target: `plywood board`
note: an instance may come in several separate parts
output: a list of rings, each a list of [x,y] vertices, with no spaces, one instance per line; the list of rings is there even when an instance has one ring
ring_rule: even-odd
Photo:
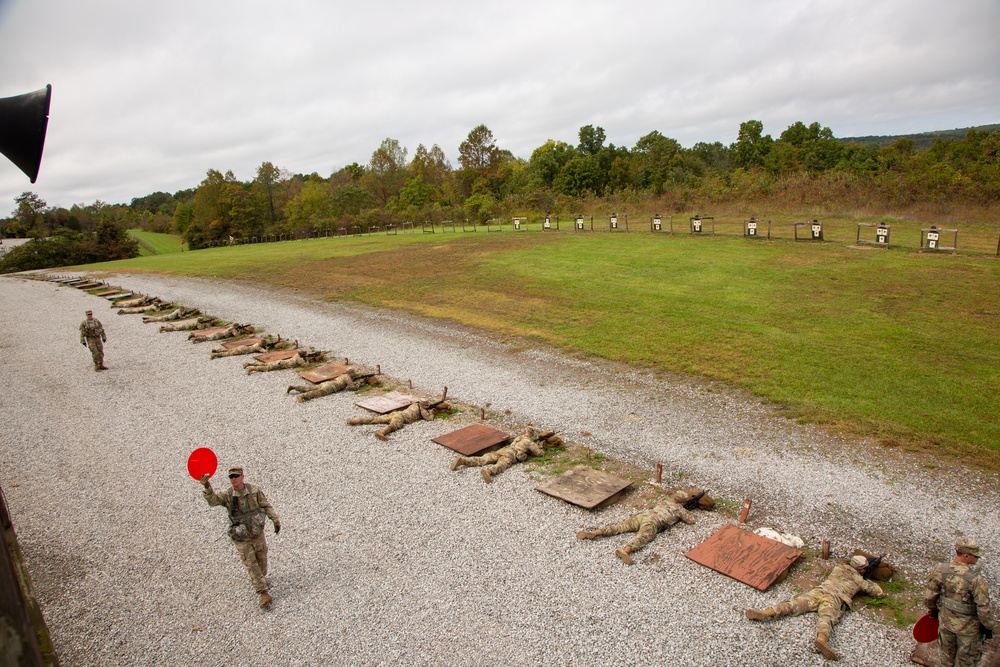
[[[228,350],[234,349],[238,347],[248,346],[252,346],[256,344],[262,343],[262,339],[258,337],[250,337],[252,338],[247,338],[232,340],[226,340],[221,343],[222,346]]]
[[[104,286],[104,283],[88,281],[83,283],[73,285],[78,289],[82,290],[86,290]]]
[[[507,433],[484,424],[473,424],[446,434],[432,438],[432,441],[466,456],[472,456],[482,454],[510,441],[513,437]]]
[[[104,297],[113,294],[117,294],[122,291],[118,288],[109,289],[94,293],[94,296]]]
[[[407,407],[411,404],[420,400],[418,397],[394,391],[378,396],[370,397],[355,403],[358,406],[378,414],[383,414]]]
[[[289,359],[297,355],[299,351],[296,349],[290,349],[286,350],[281,350],[255,355],[254,358],[261,362],[265,363]]]
[[[589,509],[606,506],[615,500],[619,494],[632,484],[631,480],[621,478],[606,472],[593,469],[581,464],[570,470],[537,486],[537,490],[570,503]]]
[[[802,556],[803,552],[776,541],[760,536],[731,524],[726,524],[704,542],[687,553],[687,557],[703,565],[751,586],[759,590],[764,591],[785,575],[787,571],[796,560]]]
[[[298,372],[298,375],[310,382],[316,384],[331,380],[347,372],[347,367],[339,364],[328,364],[309,371]]]

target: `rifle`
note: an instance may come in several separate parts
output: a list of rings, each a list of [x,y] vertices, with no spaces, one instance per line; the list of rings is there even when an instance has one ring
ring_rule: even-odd
[[[446,399],[442,399],[432,403],[430,403],[423,407],[428,410],[437,408],[439,406],[444,403]],[[375,375],[374,373],[370,375]],[[364,377],[369,377],[368,375]]]
[[[367,373],[369,374],[357,375],[351,375],[352,381],[359,381],[368,379],[377,375],[376,373]]]
[[[867,564],[861,573],[862,577],[867,580],[871,578],[875,570],[881,563],[883,559],[887,554],[883,554],[880,556],[867,558]]]
[[[702,497],[706,495],[707,491],[708,490],[704,490],[699,493],[693,496],[686,501],[683,505],[684,508],[688,510],[695,510],[698,506],[698,502]]]
[[[535,437],[534,440],[537,442],[543,442],[547,440],[558,433],[555,431],[550,431]]]

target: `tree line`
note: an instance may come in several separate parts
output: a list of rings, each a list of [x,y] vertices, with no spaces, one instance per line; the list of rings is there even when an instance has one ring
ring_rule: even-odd
[[[86,233],[106,219],[126,228],[180,233],[192,250],[235,238],[286,234],[299,236],[355,225],[470,219],[479,221],[516,215],[575,213],[604,214],[611,211],[680,212],[734,203],[775,207],[784,211],[823,204],[868,211],[898,211],[925,204],[995,210],[1000,199],[1000,132],[971,129],[962,138],[939,138],[926,149],[918,149],[911,138],[901,137],[884,146],[837,139],[828,127],[796,121],[774,139],[757,119],[741,123],[735,143],[698,143],[688,148],[654,130],[629,147],[608,143],[604,128],[592,125],[581,126],[575,144],[549,139],[525,160],[498,146],[491,130],[483,124],[473,128],[458,148],[458,165],[453,167],[439,146],[418,145],[412,154],[395,139],[385,138],[366,164],[351,163],[328,176],[293,174],[264,161],[249,182],[237,179],[231,171],[210,170],[198,186],[172,194],[159,192],[133,199],[129,205],[77,205],[68,210],[41,208],[19,201],[14,216],[0,222],[10,236],[41,236],[63,227]]]

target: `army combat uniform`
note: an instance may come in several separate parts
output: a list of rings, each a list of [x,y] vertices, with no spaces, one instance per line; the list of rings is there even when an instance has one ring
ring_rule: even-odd
[[[349,388],[355,390],[361,387],[366,381],[362,380],[355,381],[348,371],[330,380],[314,385],[290,385],[285,392],[289,393],[293,391],[298,392],[297,401],[302,402],[342,391]]]
[[[544,448],[543,444],[534,440],[534,432],[533,428],[527,428],[524,433],[518,436],[508,445],[498,450],[479,456],[468,457],[464,456],[459,456],[454,459],[450,467],[454,470],[461,466],[482,467],[481,474],[486,483],[492,483],[492,477],[508,469],[516,462],[523,462],[530,456],[544,456]],[[561,443],[557,436],[553,436],[549,440],[553,445]]]
[[[867,566],[867,559],[861,556],[853,556],[849,565],[839,564],[834,567],[820,586],[786,601],[761,610],[748,609],[745,614],[749,620],[762,620],[787,616],[797,616],[803,613],[814,612],[818,614],[815,648],[830,660],[838,660],[837,656],[828,645],[829,635],[834,625],[838,623],[844,612],[849,607],[854,596],[860,591],[877,598],[886,597],[883,591],[875,582],[862,578],[861,571]]]
[[[940,563],[933,568],[924,589],[924,602],[931,614],[938,613],[940,650],[939,665],[953,667],[957,656],[960,667],[973,667],[979,664],[982,651],[981,627],[992,632],[996,627],[996,616],[989,597],[987,584],[976,566],[956,560],[946,563]],[[979,547],[973,540],[961,539],[956,544],[956,552],[979,556]]]
[[[423,420],[433,419],[434,411],[423,407],[420,403],[416,402],[401,410],[397,410],[386,414],[352,418],[348,419],[347,423],[351,425],[370,424],[385,424],[386,426],[375,433],[376,437],[382,440],[386,440],[388,434],[401,429],[408,424]]]
[[[292,368],[306,364],[304,359],[300,354],[296,353],[293,357],[269,362],[246,362],[244,365],[247,375],[257,372],[267,372]]]
[[[215,349],[210,354],[211,359],[233,356],[252,354],[266,351],[262,343],[256,343],[252,345],[243,345],[230,349],[224,347]]]
[[[95,371],[106,370],[103,362],[104,358],[103,344],[107,338],[101,322],[95,318],[89,317],[80,324],[80,340],[81,344],[87,346],[91,353]],[[87,315],[92,315],[89,310]]]
[[[207,479],[204,485],[203,495],[209,506],[222,506],[227,509],[230,519],[230,526],[228,533],[248,572],[256,592],[263,596],[268,590],[269,586],[266,578],[268,567],[268,548],[264,533],[265,517],[270,518],[274,525],[276,533],[280,528],[280,519],[262,491],[255,485],[247,483],[241,492],[232,487],[216,493]],[[235,468],[230,471],[237,470],[242,474],[242,469]]]
[[[695,523],[693,515],[682,506],[671,500],[656,505],[650,510],[636,514],[622,521],[608,525],[600,529],[602,535],[609,536],[632,532],[636,532],[636,537],[627,544],[627,554],[641,549],[650,543],[658,533],[678,523],[683,522],[690,525]]]

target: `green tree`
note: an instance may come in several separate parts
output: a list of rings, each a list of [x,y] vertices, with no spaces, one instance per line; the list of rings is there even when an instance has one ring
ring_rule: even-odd
[[[392,198],[396,197],[406,182],[407,174],[407,150],[399,144],[397,139],[385,138],[377,150],[373,152],[369,165],[363,179],[366,187],[374,196],[379,206],[385,207]]]
[[[580,128],[578,136],[580,141],[578,149],[582,156],[594,156],[601,152],[604,147],[604,142],[606,138],[605,131],[602,127],[595,127],[592,125],[587,125]]]
[[[498,151],[492,131],[485,124],[481,124],[472,129],[466,139],[459,145],[459,162],[463,169],[472,170],[482,172],[494,165],[498,162]]]
[[[734,165],[738,168],[749,169],[754,167],[763,166],[766,158],[771,149],[773,141],[770,135],[763,135],[763,123],[758,120],[749,120],[741,123],[737,141],[730,148]]]
[[[665,137],[659,131],[653,131],[638,140],[631,153],[637,165],[638,184],[642,188],[651,190],[655,194],[662,194],[665,190],[666,183],[674,181],[674,171],[682,165],[680,144],[674,139]]]

